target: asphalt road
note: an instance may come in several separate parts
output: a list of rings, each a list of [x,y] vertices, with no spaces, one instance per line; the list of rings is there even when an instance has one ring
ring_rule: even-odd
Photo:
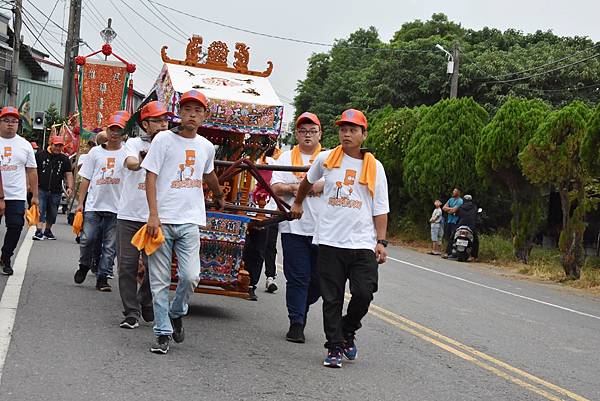
[[[273,295],[259,291],[258,303],[197,293],[192,299],[189,316],[184,319],[186,341],[174,345],[165,357],[148,352],[152,339],[151,325],[144,323],[136,330],[119,329],[121,306],[117,290],[109,294],[96,291],[91,277],[81,286],[74,285],[72,277],[77,264],[78,250],[68,226],[59,223],[54,232],[60,240],[34,243],[29,258],[10,344],[1,378],[0,400],[334,400],[600,400],[600,300],[555,286],[506,278],[498,272],[468,264],[447,261],[397,248],[391,249],[392,260],[380,268],[380,287],[370,312],[358,334],[359,359],[338,370],[321,367],[324,354],[320,303],[313,307],[306,330],[307,344],[292,344],[283,340],[287,327],[284,289]],[[1,290],[7,278],[0,278]],[[277,282],[283,287],[283,274]]]

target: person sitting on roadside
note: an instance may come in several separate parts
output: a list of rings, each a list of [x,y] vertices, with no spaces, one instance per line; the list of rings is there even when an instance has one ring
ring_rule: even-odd
[[[443,235],[443,216],[441,208],[442,204],[440,200],[435,200],[434,203],[435,208],[429,221],[430,223],[430,229],[432,245],[432,250],[428,253],[431,255],[440,255],[441,246]]]

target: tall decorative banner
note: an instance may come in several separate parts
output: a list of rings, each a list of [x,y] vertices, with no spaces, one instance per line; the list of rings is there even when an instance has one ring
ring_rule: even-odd
[[[82,67],[81,98],[81,116],[84,130],[91,131],[97,128],[103,129],[106,122],[112,113],[123,108],[123,95],[126,90],[128,77],[127,65],[119,61],[108,61],[92,59],[90,57]]]

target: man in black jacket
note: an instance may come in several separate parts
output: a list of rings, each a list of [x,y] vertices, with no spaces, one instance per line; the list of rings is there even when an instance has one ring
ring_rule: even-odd
[[[66,180],[66,194],[68,198],[72,195],[73,181],[73,175],[71,171],[71,164],[69,159],[66,155],[62,153],[64,146],[64,138],[60,135],[55,135],[50,138],[50,145],[47,150],[38,151],[36,155],[38,174],[38,179],[40,206],[40,222],[34,235],[32,240],[56,239],[51,230],[52,225],[55,223],[61,198],[63,191],[63,180]]]
[[[474,238],[473,241],[473,245],[471,255],[472,258],[477,259],[478,257],[479,243],[479,239],[477,233],[476,228],[478,209],[477,205],[473,201],[471,195],[465,195],[463,199],[463,204],[458,208],[457,214],[459,217],[458,226],[468,226],[472,230]]]

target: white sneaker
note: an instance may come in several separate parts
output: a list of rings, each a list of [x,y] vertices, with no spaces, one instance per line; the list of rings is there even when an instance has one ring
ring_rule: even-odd
[[[273,277],[267,277],[266,282],[266,292],[271,293],[273,293],[278,290],[278,287],[275,281],[275,278]]]

